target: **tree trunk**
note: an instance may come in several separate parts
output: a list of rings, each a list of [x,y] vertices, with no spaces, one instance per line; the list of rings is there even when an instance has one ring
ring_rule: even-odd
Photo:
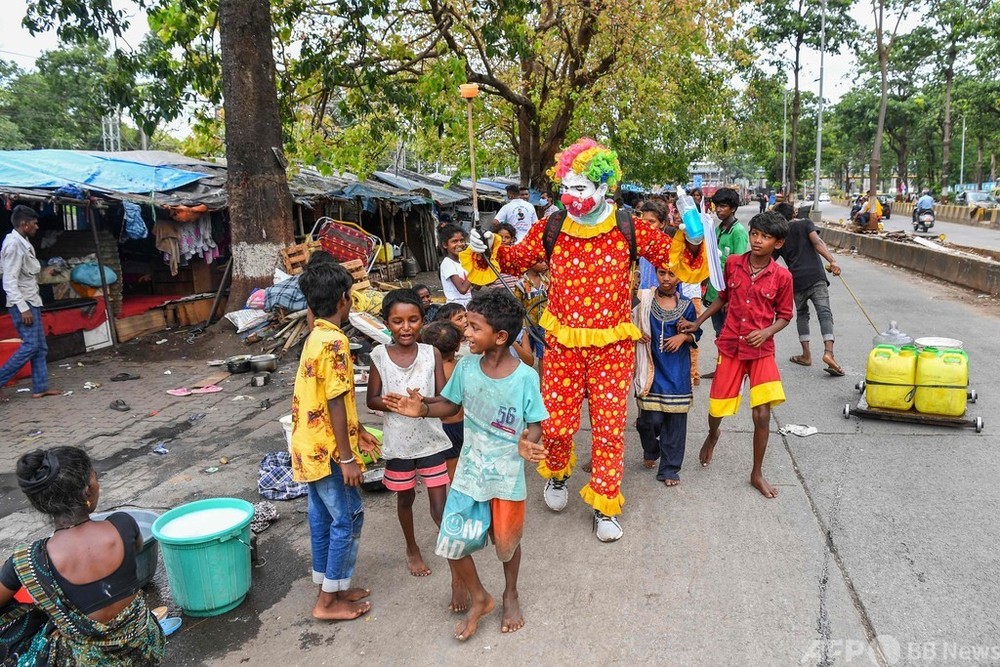
[[[946,193],[949,185],[950,162],[951,126],[952,96],[954,84],[954,63],[957,57],[957,46],[953,41],[949,46],[947,53],[947,61],[944,73],[946,86],[945,91],[944,118],[942,145],[942,165],[941,184],[942,194]]]
[[[906,188],[907,192],[910,191],[909,187],[908,168],[907,161],[908,151],[907,142],[904,138],[900,143],[900,149],[898,153],[897,168],[900,183]],[[897,192],[901,191],[897,186]]]
[[[795,192],[797,180],[796,161],[798,139],[797,133],[801,108],[801,97],[799,85],[801,42],[795,45],[795,57],[793,71],[794,90],[791,114],[790,141],[788,160],[788,184],[792,193]],[[786,192],[786,200],[789,194]],[[794,200],[794,195],[790,198]]]
[[[877,195],[883,133],[887,106],[888,92],[887,70],[888,66],[888,49],[884,42],[884,35],[880,23],[876,29],[879,60],[880,78],[880,101],[878,117],[869,169],[870,180],[869,185],[869,202],[872,202],[870,210],[874,210],[874,201]],[[873,231],[877,229],[877,222],[872,214],[869,218],[868,229]]]
[[[275,81],[275,68],[270,37],[272,24],[268,0],[220,0],[218,16],[221,42],[227,164],[227,189],[232,241],[233,277],[229,303],[235,308],[244,303],[252,288],[270,284],[280,250],[293,242],[292,205],[282,150],[283,141]]]
[[[997,179],[997,175],[996,166],[997,165],[996,154],[995,152],[991,152],[990,169],[990,181],[996,184]]]
[[[983,181],[984,183],[983,174],[984,146],[984,137],[982,133],[977,136],[977,151],[976,174],[977,189],[983,189]]]

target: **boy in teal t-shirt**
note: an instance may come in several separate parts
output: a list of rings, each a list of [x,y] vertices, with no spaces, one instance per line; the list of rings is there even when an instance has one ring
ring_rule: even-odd
[[[749,249],[749,238],[747,230],[742,224],[737,221],[735,215],[740,203],[739,193],[730,188],[721,188],[712,196],[712,202],[721,223],[716,230],[721,261],[721,265],[725,266],[727,258],[731,255],[740,255],[746,253]],[[725,319],[725,307],[711,318],[717,337],[721,332]],[[706,308],[718,298],[718,292],[709,283],[702,303]],[[711,377],[712,373],[703,375],[703,377]]]
[[[482,617],[494,610],[494,599],[483,587],[471,555],[485,547],[488,534],[503,565],[506,584],[503,596],[502,632],[513,632],[524,626],[517,590],[526,497],[524,459],[539,464],[547,454],[541,443],[541,422],[549,416],[544,406],[537,372],[509,353],[509,348],[522,328],[525,311],[520,302],[503,289],[490,289],[479,292],[468,305],[466,333],[472,354],[462,358],[439,397],[424,398],[413,389],[407,397],[390,394],[383,398],[389,410],[413,417],[449,417],[464,408],[465,439],[442,517],[435,553],[448,559],[453,572],[461,579],[471,600],[466,619],[455,628],[455,637],[463,642],[474,634]],[[467,593],[453,590],[453,609],[456,599],[463,603]]]

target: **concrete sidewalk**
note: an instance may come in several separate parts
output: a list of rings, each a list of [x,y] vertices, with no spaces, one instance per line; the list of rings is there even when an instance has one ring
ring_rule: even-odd
[[[316,592],[308,578],[309,549],[304,500],[278,503],[281,519],[259,537],[261,558],[248,601],[216,619],[188,619],[168,644],[167,665],[482,664],[600,664],[815,665],[926,664],[1000,645],[996,627],[1000,583],[993,572],[1000,529],[993,517],[1000,505],[995,414],[999,414],[996,303],[845,254],[840,260],[845,276],[879,324],[895,318],[910,335],[953,335],[966,341],[980,402],[969,410],[987,418],[985,433],[842,418],[843,404],[858,400],[852,385],[862,377],[873,331],[839,283],[830,286],[838,334],[837,355],[849,375],[839,379],[786,361],[799,351],[794,323],[778,336],[778,359],[789,401],[775,410],[775,422],[816,425],[820,434],[805,438],[772,434],[765,472],[781,496],[767,501],[748,485],[751,425],[748,410],[725,422],[713,466],[702,470],[696,458],[706,431],[707,382],[696,390],[696,406],[690,416],[687,456],[680,487],[668,490],[639,465],[641,451],[633,428],[628,431],[623,541],[605,546],[592,537],[589,511],[575,494],[563,514],[550,513],[541,502],[541,480],[531,472],[520,590],[527,626],[515,635],[501,636],[498,610],[481,624],[479,633],[464,645],[452,640],[447,566],[431,553],[435,534],[422,489],[415,508],[418,535],[433,576],[415,579],[407,571],[392,495],[366,493],[366,521],[355,584],[373,589],[373,610],[365,619],[343,624],[320,624],[309,617]],[[138,368],[143,380],[124,384],[134,411],[120,415],[106,409],[114,394],[106,379],[123,368],[110,364],[65,373],[75,381],[104,378],[101,389],[50,402],[18,398],[0,408],[8,431],[0,547],[46,532],[38,515],[25,511],[9,470],[19,453],[40,444],[82,444],[102,460],[103,509],[124,502],[163,508],[201,497],[227,495],[256,500],[256,467],[263,453],[285,446],[276,419],[287,411],[294,360],[282,364],[289,382],[252,390],[236,379],[220,394],[174,400],[163,390],[205,373],[203,360],[192,360],[165,377],[159,365]],[[498,597],[504,585],[500,566],[487,550],[476,559],[485,584]],[[149,445],[170,436],[166,457],[148,455]],[[714,354],[711,332],[703,338],[702,371]],[[577,436],[582,461],[589,457],[589,427]],[[201,471],[224,455],[233,461],[211,476]],[[152,595],[167,595],[162,569]],[[581,471],[570,480],[574,492],[587,480]],[[277,405],[261,412],[257,404],[265,397]],[[184,426],[195,413],[207,414],[196,425]]]

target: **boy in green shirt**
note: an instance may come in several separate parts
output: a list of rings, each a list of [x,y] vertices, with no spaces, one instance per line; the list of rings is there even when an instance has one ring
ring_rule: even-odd
[[[746,228],[736,220],[735,214],[739,206],[740,200],[739,194],[732,188],[719,188],[711,199],[720,222],[716,230],[722,267],[730,255],[740,255],[746,253],[749,249],[749,237]],[[722,329],[725,317],[725,307],[712,317],[713,328],[718,336]],[[709,283],[702,303],[707,307],[718,298],[718,292]],[[711,377],[710,373],[701,377]]]

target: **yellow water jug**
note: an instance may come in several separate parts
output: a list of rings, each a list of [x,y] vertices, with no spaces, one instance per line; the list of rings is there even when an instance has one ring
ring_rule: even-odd
[[[926,347],[919,354],[916,373],[915,406],[918,412],[958,417],[963,415],[966,409],[968,378],[968,355],[961,349],[941,349]]]
[[[866,379],[866,397],[869,407],[903,410],[908,410],[913,407],[917,362],[917,352],[915,347],[911,346],[898,347],[890,345],[877,345],[870,353],[867,366]]]

